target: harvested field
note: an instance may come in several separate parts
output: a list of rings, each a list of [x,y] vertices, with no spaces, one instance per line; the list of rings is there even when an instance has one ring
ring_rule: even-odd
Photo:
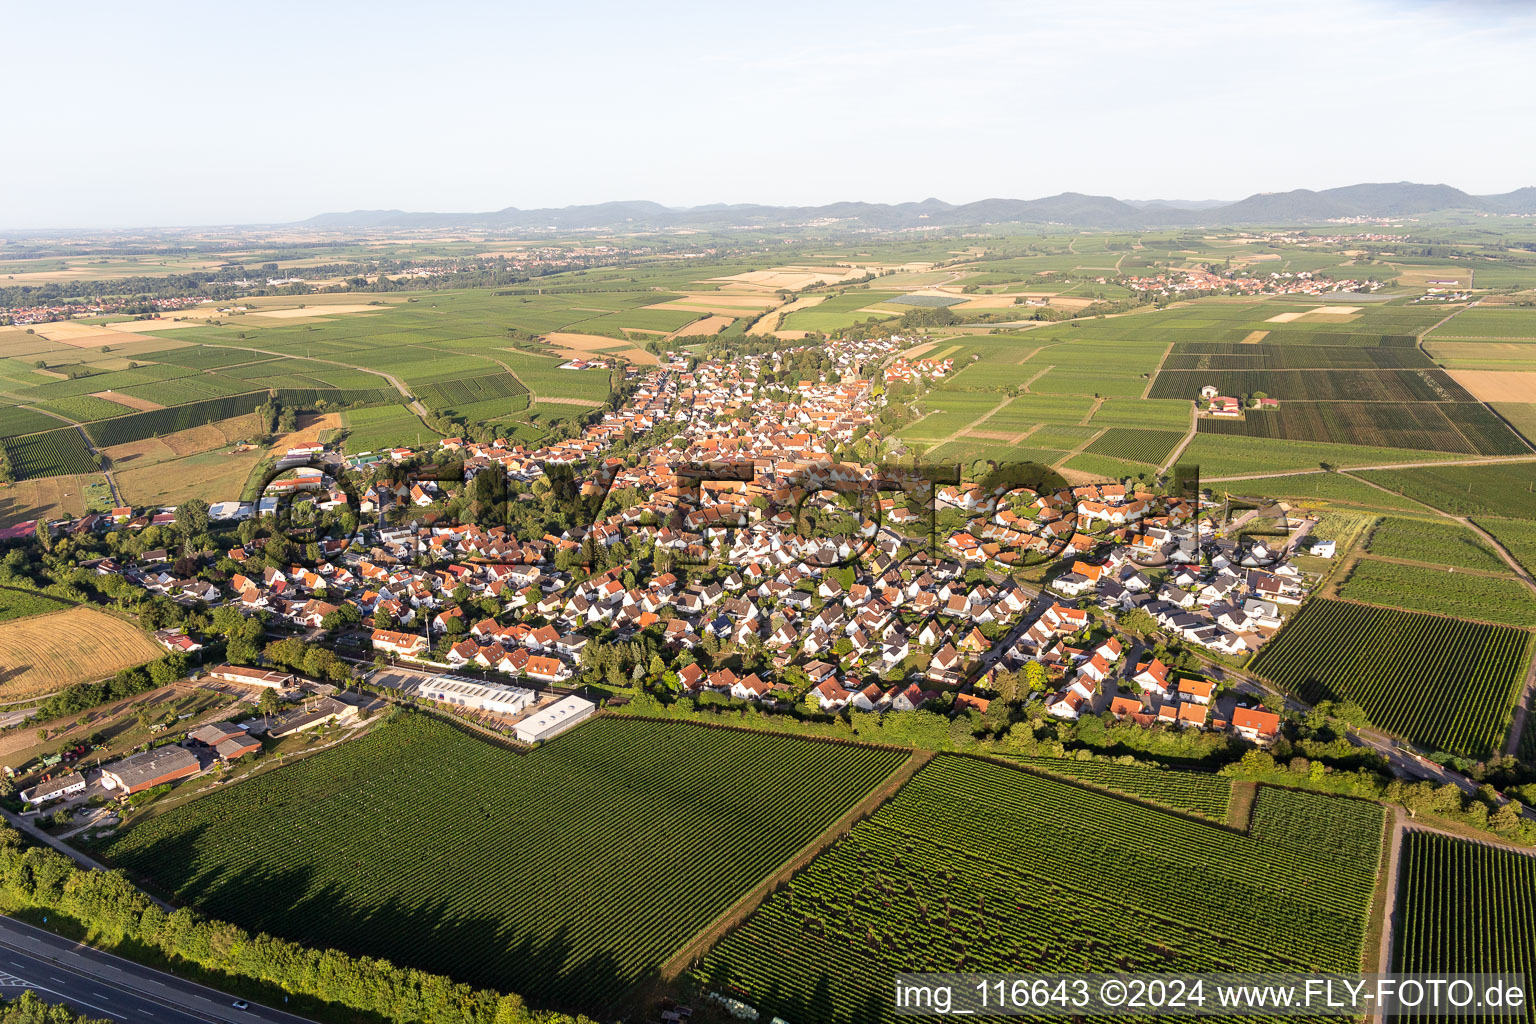
[[[1277,323],[1289,323],[1297,320],[1306,315],[1306,312],[1296,311],[1291,311],[1278,314],[1268,318],[1264,322]]]
[[[111,332],[104,325],[67,322],[41,324],[34,328],[37,334],[50,340],[64,342],[70,340],[111,336]]]
[[[102,508],[110,508],[113,504],[103,476],[98,474],[40,477],[0,486],[0,526],[9,526],[43,517],[51,519],[82,515],[89,511],[93,496],[98,498],[96,504]]]
[[[0,637],[0,700],[18,700],[50,693],[76,683],[94,681],[114,675],[117,671],[159,657],[164,651],[133,624],[91,608],[83,606],[7,622]]]
[[[816,306],[829,297],[825,294],[802,297],[764,315],[747,333],[754,335],[763,335],[772,334],[777,331],[778,325],[787,314]]]
[[[176,454],[161,438],[151,437],[101,449],[108,456],[115,471],[121,472],[131,467],[136,468],[177,458]]]
[[[552,346],[582,353],[604,352],[631,347],[625,341],[613,337],[567,332],[551,332],[543,336],[545,341]]]
[[[248,315],[280,319],[290,319],[338,314],[373,313],[382,312],[384,307],[366,305],[323,304],[307,304],[301,308],[272,309],[268,310],[253,309],[249,311]]]
[[[93,392],[91,396],[115,403],[136,411],[151,411],[166,407],[144,398],[128,395],[112,391]]]
[[[659,361],[655,355],[632,343],[619,338],[570,332],[551,332],[543,336],[545,342],[555,349],[557,354],[563,358],[586,358],[605,355],[620,356],[640,365],[656,365]],[[662,336],[666,332],[655,332]]]
[[[1526,403],[1536,397],[1536,372],[1513,372],[1498,370],[1449,370],[1450,374],[1457,382],[1480,401],[1488,403],[1495,402]]]
[[[176,505],[191,498],[200,498],[211,502],[239,499],[248,475],[263,455],[258,449],[240,453],[206,452],[113,472],[124,500],[131,505]]]
[[[297,429],[293,432],[282,436],[276,439],[271,446],[273,451],[283,451],[301,445],[318,443],[321,431],[341,429],[343,416],[339,413],[331,413],[319,414],[311,413],[298,416]],[[209,428],[194,428],[195,431]],[[186,430],[185,434],[194,433]]]
[[[669,339],[681,336],[713,335],[735,323],[735,318],[731,316],[717,315],[712,315],[678,329],[665,337]]]
[[[860,276],[863,271],[858,268],[780,267],[767,270],[751,271],[725,277],[707,279],[713,282],[729,282],[760,287],[771,290],[786,289],[796,291],[814,284],[837,283],[854,276]]]
[[[1242,340],[1241,344],[1256,344],[1262,341],[1270,332],[1266,330],[1256,330],[1251,332]]]
[[[126,333],[134,333],[141,330],[147,330],[160,331],[187,328],[199,328],[207,326],[200,321],[181,319],[177,320],[169,319],[154,319],[122,322],[106,325],[107,329],[115,332]]]

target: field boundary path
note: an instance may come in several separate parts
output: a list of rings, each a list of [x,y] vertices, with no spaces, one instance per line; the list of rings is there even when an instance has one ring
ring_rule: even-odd
[[[1155,381],[1168,357],[1172,352],[1174,347],[1174,343],[1169,343],[1159,360],[1157,365],[1148,377],[1148,382],[1140,397],[1144,400],[1148,400]]]
[[[1514,456],[1496,456],[1430,461],[1354,466],[1346,467],[1338,471],[1349,474],[1387,470],[1511,464],[1536,462],[1536,455],[1518,455]],[[1213,482],[1238,482],[1246,480],[1271,479],[1286,477],[1316,475],[1331,471],[1318,468],[1300,469],[1208,477],[1201,478]]]
[[[1171,466],[1176,464],[1198,433],[1198,409],[1191,402],[1190,423],[1189,428],[1179,443],[1166,459],[1156,468],[1159,474],[1165,473]]]
[[[933,442],[935,447],[960,440],[967,432],[975,428],[979,427],[1013,400],[1012,396],[1005,396],[999,403],[979,418],[957,429],[948,436]],[[927,439],[911,438],[915,440],[925,440]]]
[[[1405,814],[1402,808],[1394,805],[1387,808],[1391,817],[1386,839],[1386,862],[1383,874],[1383,905],[1380,919],[1381,933],[1377,956],[1376,972],[1383,973],[1390,971],[1395,935],[1400,925],[1401,908],[1398,903],[1398,876],[1405,829]]]
[[[672,981],[732,929],[747,919],[786,881],[810,863],[860,821],[870,816],[896,794],[924,766],[934,758],[934,751],[916,749],[880,784],[793,857],[761,881],[685,944],[661,966],[660,975],[664,981]]]

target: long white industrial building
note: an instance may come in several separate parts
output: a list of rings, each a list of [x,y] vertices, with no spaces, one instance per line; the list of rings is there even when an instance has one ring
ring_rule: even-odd
[[[453,676],[438,676],[419,684],[419,693],[425,699],[494,713],[511,715],[520,713],[534,701],[534,694],[531,690]]]
[[[535,714],[530,715],[513,726],[517,738],[523,742],[533,744],[550,738],[590,716],[596,709],[596,705],[591,701],[572,695],[562,699]]]

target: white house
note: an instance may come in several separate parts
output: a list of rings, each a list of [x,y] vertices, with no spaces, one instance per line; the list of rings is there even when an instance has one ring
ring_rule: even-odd
[[[35,786],[22,792],[21,796],[24,801],[34,806],[56,799],[84,791],[87,784],[83,775],[79,773],[71,773],[52,780],[41,782]]]

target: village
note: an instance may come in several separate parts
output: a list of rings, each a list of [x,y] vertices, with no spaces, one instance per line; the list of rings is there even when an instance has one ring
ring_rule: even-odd
[[[631,369],[633,397],[573,438],[539,448],[444,438],[432,449],[344,455],[317,444],[288,451],[260,502],[214,502],[209,518],[233,524],[295,506],[357,513],[355,534],[320,539],[315,565],[272,565],[259,538],[219,553],[240,571],[179,575],[163,548],[87,566],[190,608],[228,607],[267,622],[268,635],[299,635],[350,656],[357,678],[526,743],[541,743],[595,712],[606,693],[638,688],[670,698],[735,702],[791,713],[985,712],[1001,691],[1065,721],[1098,714],[1152,728],[1219,730],[1262,743],[1278,735],[1280,721],[1258,694],[1220,686],[1205,673],[1159,661],[1153,646],[1167,642],[1216,662],[1245,658],[1274,634],[1311,584],[1290,562],[1310,523],[1293,519],[1290,541],[1220,536],[1200,500],[1110,483],[990,494],[974,483],[909,494],[873,464],[878,385],[942,379],[953,365],[900,355],[916,338],[832,342],[818,353],[826,366],[816,379],[782,380],[804,349],[697,362],[671,352],[656,369]],[[83,776],[60,776],[28,791],[29,805],[99,793],[123,799],[246,755],[246,722],[190,733],[177,753],[156,747]],[[257,667],[219,665],[202,677],[296,700],[263,735],[355,720],[359,708],[322,683]],[[483,473],[518,490],[512,508],[543,500],[563,466],[591,520],[532,535],[511,525],[462,520]],[[122,509],[54,526],[61,533],[171,526],[176,511]],[[195,655],[207,639],[174,629],[158,634],[165,648]],[[1327,541],[1306,550],[1328,558]]]

